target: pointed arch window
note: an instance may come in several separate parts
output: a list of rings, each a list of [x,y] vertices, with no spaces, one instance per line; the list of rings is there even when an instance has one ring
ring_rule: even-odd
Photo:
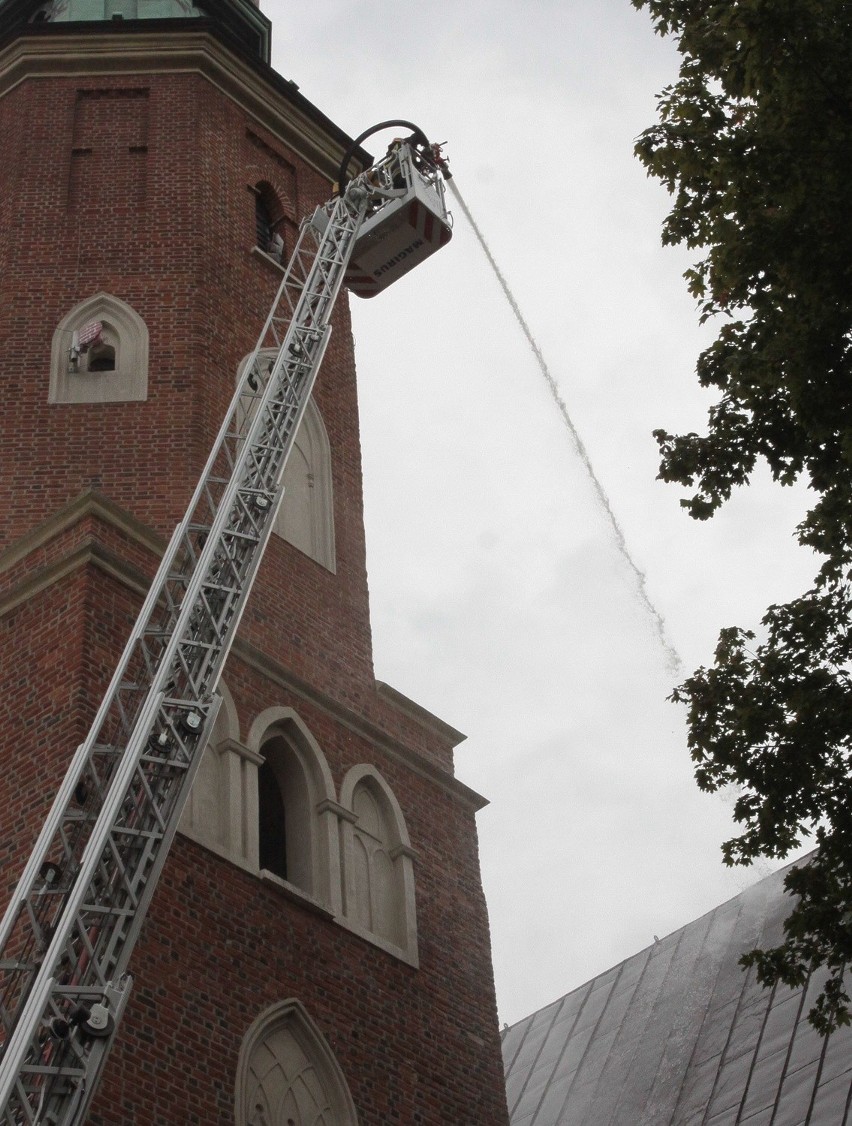
[[[247,743],[257,756],[254,852],[257,868],[264,877],[284,883],[327,911],[338,913],[341,904],[339,843],[333,782],[329,768],[321,749],[305,725],[291,708],[272,707],[259,715],[252,724]]]
[[[287,812],[278,774],[270,752],[270,757],[265,757],[258,769],[258,811],[259,867],[263,870],[267,870],[285,880],[288,880],[287,846]]]
[[[307,403],[284,473],[284,499],[277,513],[273,532],[334,574],[336,567],[333,485],[330,444],[326,428],[319,410],[312,397]],[[274,358],[274,353],[263,352],[259,364],[264,373]],[[237,381],[241,379],[249,357],[245,357],[238,368]]]
[[[416,965],[417,961],[416,913],[413,862],[415,854],[411,846],[401,809],[391,788],[374,767],[364,764],[349,770],[341,789],[341,804],[353,816],[343,819],[344,913],[346,925]]]
[[[255,236],[257,249],[270,257],[279,264],[283,264],[287,257],[285,210],[273,187],[267,181],[261,181],[253,187],[255,202]]]
[[[66,314],[55,329],[52,343],[49,399],[51,403],[97,403],[143,401],[147,398],[149,337],[145,322],[129,304],[110,294],[101,292],[81,302]]]
[[[264,193],[256,188],[255,203],[255,220],[256,242],[257,247],[265,252],[269,250],[273,232],[273,222],[269,205]]]
[[[258,805],[259,869],[269,871],[311,895],[315,892],[315,862],[314,803],[310,793],[309,766],[300,754],[293,740],[282,732],[273,735],[261,748],[263,759],[258,771]]]
[[[244,1039],[238,1063],[235,1116],[237,1126],[357,1126],[357,1113],[343,1073],[326,1040],[303,1006],[296,999],[288,999],[270,1007],[250,1027]]]
[[[311,398],[308,403],[284,474],[285,499],[279,509],[273,530],[288,542],[333,573],[336,569],[330,446],[325,426],[318,409]]]
[[[253,844],[255,840],[256,806],[254,778],[261,757],[240,742],[239,722],[235,702],[223,680],[218,687],[223,700],[212,735],[205,750],[180,822],[180,831],[199,843],[240,866],[256,872],[257,867],[253,857]]]

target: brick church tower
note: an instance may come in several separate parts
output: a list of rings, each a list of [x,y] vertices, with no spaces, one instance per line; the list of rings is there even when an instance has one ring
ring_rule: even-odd
[[[0,376],[3,393],[0,451],[0,857],[4,903],[15,884],[74,748],[84,737],[172,529],[181,518],[245,361],[257,338],[303,215],[327,199],[348,138],[269,66],[269,23],[245,0],[0,0]],[[132,962],[133,993],[87,1121],[105,1126],[277,1126],[500,1125],[506,1117],[486,914],[479,874],[474,816],[483,801],[453,777],[455,730],[374,678],[369,627],[354,357],[346,301],[339,301],[331,343],[286,474],[287,495],[220,686],[224,702]]]

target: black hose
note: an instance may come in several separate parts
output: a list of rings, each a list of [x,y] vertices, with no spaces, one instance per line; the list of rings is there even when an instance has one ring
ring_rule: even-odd
[[[429,142],[422,130],[412,123],[401,119],[394,119],[382,122],[366,130],[352,141],[343,158],[338,175],[338,188],[341,195],[342,195],[348,182],[347,169],[355,151],[366,138],[377,132],[390,127],[399,126],[412,130],[412,139],[423,148],[429,149]]]

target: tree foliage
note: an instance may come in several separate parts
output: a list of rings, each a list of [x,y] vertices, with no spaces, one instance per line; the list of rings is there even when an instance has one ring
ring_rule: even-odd
[[[722,630],[712,667],[698,669],[673,695],[688,708],[689,742],[699,785],[710,792],[734,783],[739,793],[734,815],[742,832],[723,847],[728,864],[748,864],[759,855],[782,859],[811,834],[819,847],[811,860],[789,873],[786,887],[797,896],[780,946],[746,954],[762,982],[800,985],[817,965],[829,967],[829,979],[809,1017],[822,1032],[851,1021],[843,971],[852,953],[852,430],[852,0],[632,0],[636,8],[647,8],[658,33],[676,36],[681,56],[679,77],[659,98],[659,123],[642,134],[635,147],[641,162],[674,196],[662,241],[694,248],[701,257],[685,276],[703,319],[719,325],[715,338],[696,363],[699,383],[718,392],[703,435],[658,432],[662,479],[689,487],[693,495],[681,502],[696,519],[710,518],[763,459],[782,486],[803,479],[813,492],[813,505],[797,531],[800,544],[817,552],[813,588],[787,604],[769,606],[758,635],[738,627]]]

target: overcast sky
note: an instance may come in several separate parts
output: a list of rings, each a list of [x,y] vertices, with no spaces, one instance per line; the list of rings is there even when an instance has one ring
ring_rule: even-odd
[[[756,877],[722,867],[718,846],[731,830],[726,802],[699,793],[692,779],[681,712],[665,699],[676,680],[580,460],[509,306],[463,216],[449,247],[373,302],[352,299],[360,386],[369,569],[377,675],[468,734],[457,753],[457,776],[491,800],[478,819],[501,1022],[513,1023],[731,896]],[[469,0],[461,4],[339,0],[304,6],[269,0],[262,6],[273,21],[274,66],[352,136],[388,117],[406,117],[446,146],[453,172],[539,343],[686,670],[710,661],[720,626],[757,624],[765,606],[803,590],[817,567],[792,538],[806,498],[761,479],[711,522],[697,525],[678,508],[679,491],[658,482],[654,427],[700,431],[712,398],[698,389],[692,369],[703,339],[681,275],[691,259],[659,244],[668,197],[631,155],[635,137],[655,120],[656,94],[676,76],[677,54],[625,0]]]

